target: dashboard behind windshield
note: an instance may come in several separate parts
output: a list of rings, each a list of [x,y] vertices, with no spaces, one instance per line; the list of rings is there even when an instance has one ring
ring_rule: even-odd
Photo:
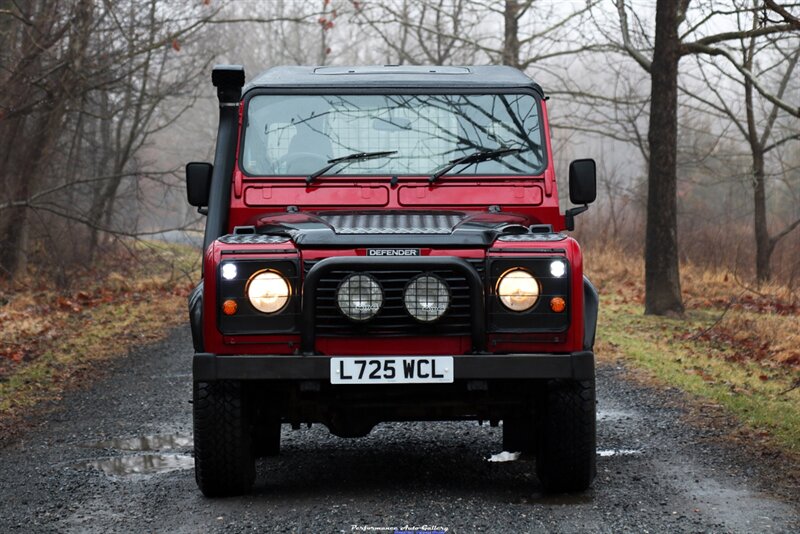
[[[349,162],[331,171],[328,175],[428,175],[449,162],[481,150],[495,150],[499,148],[519,148],[520,152],[503,157],[455,167],[449,174],[478,175],[532,175],[541,173],[546,162],[538,102],[531,94],[443,94],[431,95],[409,94],[387,95],[360,94],[356,95],[256,95],[249,99],[241,160],[241,168],[247,175],[266,176],[297,176],[315,172],[330,160],[361,152],[397,151],[387,157]]]

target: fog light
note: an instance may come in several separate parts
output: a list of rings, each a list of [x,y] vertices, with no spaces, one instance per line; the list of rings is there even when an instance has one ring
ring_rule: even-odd
[[[557,313],[560,313],[564,311],[566,307],[566,301],[561,297],[555,297],[550,300],[550,304],[551,310]]]
[[[223,302],[222,310],[225,315],[234,315],[238,309],[238,305],[236,301],[231,299],[228,299]]]
[[[448,309],[450,302],[450,293],[447,284],[439,278],[433,275],[423,274],[415,278],[407,285],[404,295],[404,302],[408,313],[416,319],[423,322],[431,322],[440,318]]]
[[[369,275],[357,273],[349,276],[342,281],[337,290],[337,303],[341,312],[350,319],[356,321],[367,321],[376,315],[382,306],[383,302],[383,293],[377,281]]]
[[[566,272],[566,265],[563,261],[559,260],[554,260],[550,265],[550,271],[552,276],[559,278],[563,276]]]

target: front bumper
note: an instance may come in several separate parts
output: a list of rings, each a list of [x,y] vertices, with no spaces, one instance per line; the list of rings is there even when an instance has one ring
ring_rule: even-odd
[[[454,356],[454,378],[474,380],[505,379],[537,379],[564,378],[580,380],[591,379],[594,375],[594,354],[590,351],[580,351],[568,354],[516,354],[494,355],[464,355]],[[301,356],[269,355],[218,355],[206,353],[195,353],[193,360],[193,376],[195,381],[234,380],[319,380],[330,381],[330,356],[315,355]],[[365,356],[352,356],[360,358]]]

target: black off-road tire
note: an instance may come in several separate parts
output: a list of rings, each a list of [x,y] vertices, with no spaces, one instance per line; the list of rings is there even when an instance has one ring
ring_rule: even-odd
[[[250,411],[242,385],[239,381],[217,381],[213,382],[195,382],[193,396],[195,475],[197,485],[206,497],[219,497],[245,494],[249,492],[255,479],[255,458],[253,454],[253,444]]]
[[[564,380],[549,380],[537,406],[537,474],[545,492],[552,493],[574,492],[586,490],[591,484],[596,474],[596,425],[595,382],[594,378],[586,381]]]

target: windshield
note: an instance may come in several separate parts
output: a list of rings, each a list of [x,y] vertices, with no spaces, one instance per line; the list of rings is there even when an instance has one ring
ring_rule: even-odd
[[[439,167],[480,150],[493,150],[510,147],[519,148],[519,152],[503,157],[456,165],[450,174],[477,175],[529,175],[541,173],[544,165],[544,152],[537,100],[530,94],[428,95],[363,95],[256,95],[249,102],[241,163],[243,171],[251,175],[300,175],[312,173],[325,166],[329,160],[360,152],[393,151],[391,155],[381,158],[357,160],[329,171],[327,175],[429,175]]]

